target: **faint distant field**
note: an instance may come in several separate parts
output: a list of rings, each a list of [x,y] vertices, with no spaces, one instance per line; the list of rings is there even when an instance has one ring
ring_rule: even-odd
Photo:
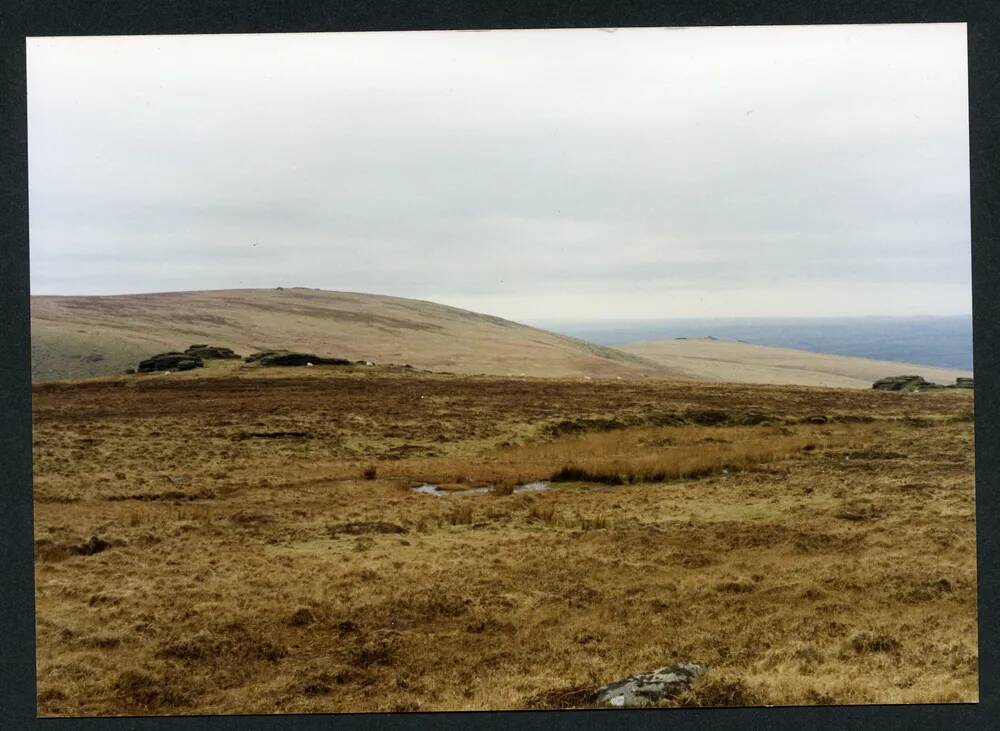
[[[695,662],[710,668],[674,705],[973,702],[978,696],[972,392],[955,390],[908,394],[859,390],[645,381],[479,377],[390,373],[378,368],[241,370],[233,363],[185,373],[34,385],[34,425],[38,696],[41,715],[250,713],[547,708],[571,706],[578,690],[674,662]],[[510,492],[517,483],[551,480],[548,491]],[[445,487],[446,497],[413,493],[425,481]],[[476,485],[496,488],[485,495],[458,492]]]
[[[747,343],[700,338],[631,343],[621,349],[658,364],[669,372],[701,380],[765,384],[793,384],[828,387],[868,389],[878,379],[892,375],[915,374],[940,385],[953,384],[958,377],[973,377],[972,371],[812,352],[797,349],[762,346]]]

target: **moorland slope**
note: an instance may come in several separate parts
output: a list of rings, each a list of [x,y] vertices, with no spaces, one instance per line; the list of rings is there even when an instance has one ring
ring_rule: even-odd
[[[669,373],[637,356],[495,317],[425,301],[386,296],[299,288],[278,288],[155,293],[108,296],[32,296],[32,378],[37,381],[117,374],[155,353],[203,342],[232,348],[240,353],[273,348],[303,350],[317,354],[411,365],[429,370],[502,375],[624,377]]]

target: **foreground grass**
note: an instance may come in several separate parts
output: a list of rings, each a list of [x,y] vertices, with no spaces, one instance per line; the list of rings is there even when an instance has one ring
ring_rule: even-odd
[[[132,380],[35,389],[36,555],[39,709],[43,715],[140,714],[491,709],[574,706],[575,690],[673,662],[696,661],[710,668],[678,705],[964,702],[978,697],[971,399],[964,393],[895,394],[701,385],[587,383],[352,374],[283,380],[270,373],[263,379]],[[415,481],[499,485],[548,478],[572,470],[575,480],[541,493],[429,496],[410,492]]]

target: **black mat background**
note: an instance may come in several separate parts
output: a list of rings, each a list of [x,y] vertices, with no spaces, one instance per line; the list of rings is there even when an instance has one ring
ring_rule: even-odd
[[[0,0],[0,346],[0,701],[0,728],[203,729],[355,729],[464,728],[730,728],[1000,728],[998,625],[1000,594],[998,543],[1000,539],[1000,427],[1000,374],[997,369],[1000,341],[1000,251],[996,197],[1000,155],[1000,4],[995,0],[919,2],[752,2],[720,1],[530,2],[523,0],[487,2],[296,2],[292,0],[203,2],[67,0],[31,2]],[[887,22],[967,22],[969,51],[976,441],[981,703],[965,705],[866,706],[805,708],[311,715],[94,719],[35,719],[32,539],[28,217],[25,81],[25,36],[452,29],[875,23]]]

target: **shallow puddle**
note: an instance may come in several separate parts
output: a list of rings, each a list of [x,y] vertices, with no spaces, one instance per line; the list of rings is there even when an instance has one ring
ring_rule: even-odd
[[[437,485],[427,483],[411,489],[417,493],[433,495],[440,497],[455,494],[455,495],[466,494],[482,494],[492,492],[494,488],[488,487],[481,487],[469,488],[461,490],[443,490]],[[546,490],[549,486],[547,482],[532,482],[516,486],[512,491],[515,493]]]
[[[447,492],[440,489],[437,485],[429,484],[425,484],[412,488],[415,493],[428,494],[438,496],[444,496],[448,494]]]
[[[492,488],[486,487],[478,487],[459,490],[445,490],[434,484],[424,484],[411,489],[415,492],[425,494],[434,495],[440,497],[455,494],[480,494],[490,492]]]

